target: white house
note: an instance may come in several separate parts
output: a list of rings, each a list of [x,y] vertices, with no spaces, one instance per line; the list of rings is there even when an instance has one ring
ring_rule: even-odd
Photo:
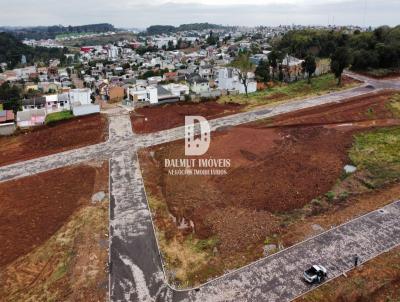
[[[210,91],[210,88],[209,81],[203,78],[199,77],[195,77],[189,80],[190,86],[191,91],[195,93],[196,94],[201,94],[206,93]]]
[[[84,105],[91,104],[91,97],[90,99],[91,94],[91,90],[88,88],[84,88],[82,89],[74,89],[70,90],[69,95],[71,104],[74,105],[75,103],[78,104]]]
[[[147,87],[140,85],[136,85],[133,87],[128,87],[127,89],[127,93],[129,101],[145,102],[149,102],[151,104],[157,104],[158,102],[158,97],[157,88],[154,86],[147,86]]]
[[[189,94],[189,88],[187,85],[181,84],[171,83],[167,85],[162,85],[162,87],[171,92],[171,94],[175,96],[182,97]]]
[[[69,97],[68,93],[65,93],[61,94],[47,95],[45,96],[46,100],[46,108],[47,114],[58,112],[65,110],[70,110],[70,104]]]
[[[199,68],[199,74],[202,78],[207,79],[212,79],[213,77],[213,67],[210,65],[204,64],[206,65],[201,65]]]
[[[231,91],[235,91],[239,93],[245,93],[245,87],[239,78],[239,74],[236,68],[222,68],[218,70],[218,75],[217,80],[219,89],[224,90]],[[257,91],[257,84],[254,78],[254,74],[249,71],[248,76],[247,92],[250,93]]]

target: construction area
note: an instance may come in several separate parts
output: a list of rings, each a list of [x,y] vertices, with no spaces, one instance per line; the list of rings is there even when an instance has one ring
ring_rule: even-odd
[[[185,116],[194,115],[200,115],[210,120],[237,113],[250,110],[260,106],[269,106],[305,98],[340,91],[361,85],[359,81],[344,75],[342,86],[338,87],[335,79],[331,74],[314,79],[313,84],[306,84],[306,81],[302,81],[292,84],[275,84],[267,89],[250,94],[249,97],[240,94],[236,95],[225,95],[221,97],[216,101],[186,102],[171,103],[162,105],[138,108],[131,114],[131,121],[134,133],[149,133],[168,129],[184,125]]]
[[[37,127],[30,130],[23,131],[21,130],[13,135],[9,136],[0,137],[0,166],[8,165],[14,163],[61,152],[94,144],[101,142],[106,140],[108,135],[108,127],[107,118],[99,114],[95,114],[58,122],[54,124]]]
[[[392,91],[382,91],[348,99],[344,102],[315,107],[240,126],[225,128],[213,132],[209,151],[200,158],[209,159],[230,159],[230,165],[225,175],[172,175],[164,165],[165,159],[176,159],[185,158],[183,140],[148,148],[139,152],[139,156],[147,194],[157,232],[157,237],[170,283],[178,287],[184,288],[198,285],[229,271],[276,252],[367,212],[372,211],[398,198],[400,194],[400,170],[398,150],[400,143],[400,96]]]
[[[109,171],[108,162],[93,162],[57,169],[26,177],[0,183],[0,239],[2,243],[0,247],[0,300],[9,301],[104,301],[108,290],[108,274],[107,270],[108,256],[108,177]]]
[[[240,112],[243,108],[243,106],[236,104],[220,104],[214,101],[206,101],[208,102],[192,103],[178,103],[168,104],[150,107],[137,108],[131,115],[131,120],[134,133],[149,133],[164,130],[183,125],[185,120],[185,116],[194,115],[200,115],[209,119],[213,119],[224,116]]]

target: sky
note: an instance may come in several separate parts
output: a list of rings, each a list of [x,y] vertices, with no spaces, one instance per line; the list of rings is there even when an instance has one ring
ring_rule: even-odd
[[[396,25],[400,23],[400,0],[266,0],[0,0],[0,26],[72,25],[78,25],[98,23],[110,23],[117,27],[130,28],[145,28],[151,25],[175,25],[198,22],[206,22],[225,25],[235,25],[244,26],[301,24],[306,25],[359,25],[363,26]]]

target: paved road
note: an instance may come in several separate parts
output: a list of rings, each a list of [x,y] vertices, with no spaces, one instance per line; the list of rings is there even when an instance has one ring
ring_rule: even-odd
[[[368,88],[363,85],[363,86],[350,89],[325,95],[306,99],[299,100],[288,103],[261,108],[257,108],[251,111],[236,114],[214,119],[209,121],[212,131],[216,130],[221,127],[228,127],[251,122],[298,110],[331,103],[342,102],[352,97],[358,96],[369,93],[377,93],[381,91],[380,87],[374,89]],[[184,138],[184,127],[179,127],[141,136],[138,138],[138,147],[147,147]]]
[[[110,258],[112,263],[110,278],[110,296],[112,301],[288,301],[311,288],[300,280],[300,275],[304,267],[316,261],[326,265],[330,270],[329,278],[334,277],[351,267],[352,254],[357,253],[365,261],[388,249],[400,244],[400,204],[396,203],[386,207],[382,213],[377,211],[267,258],[204,285],[199,290],[179,291],[173,289],[165,282],[162,261],[160,257],[144,190],[142,177],[136,156],[137,149],[183,138],[185,130],[181,127],[146,135],[133,135],[129,117],[123,110],[114,109],[109,112],[109,138],[107,142],[40,158],[0,168],[0,182],[35,174],[41,172],[94,159],[110,159]],[[252,111],[212,120],[211,125],[213,130],[223,127],[245,123],[287,112],[324,104],[344,101],[348,98],[384,88],[400,89],[397,81],[379,81],[367,79],[377,89],[371,89],[364,86],[340,92],[266,108],[259,108]]]
[[[247,301],[282,302],[291,300],[313,288],[302,281],[301,276],[304,269],[314,263],[320,263],[329,269],[328,279],[331,279],[352,268],[354,255],[358,254],[362,263],[400,244],[400,201],[395,202],[379,210],[375,211],[269,257],[260,260],[241,269],[201,286],[199,290],[178,291],[167,285],[163,279],[163,269],[152,227],[142,180],[136,158],[127,156],[111,165],[112,192],[112,231],[111,258],[113,262],[111,278],[111,301],[165,301],[169,302],[182,301]],[[134,188],[126,185],[130,183],[135,184]],[[118,209],[113,208],[118,205]]]
[[[382,80],[372,78],[358,74],[355,73],[350,71],[346,71],[345,74],[349,76],[365,83],[365,85],[371,85],[375,87],[375,88],[386,89],[400,89],[400,77],[384,79]]]
[[[0,168],[0,182],[8,180],[31,175],[53,169],[75,164],[94,159],[107,159],[129,149],[133,152],[139,148],[146,147],[184,138],[184,127],[180,127],[145,135],[133,135],[131,131],[129,117],[119,109],[110,112],[109,117],[109,138],[107,142],[102,143],[68,151],[6,166]],[[348,90],[317,97],[296,101],[267,108],[258,108],[251,111],[237,114],[216,119],[210,121],[211,129],[215,130],[220,127],[233,126],[258,120],[297,110],[330,103],[340,102],[352,97],[368,93],[380,91],[378,89],[372,90],[365,87],[358,87]]]

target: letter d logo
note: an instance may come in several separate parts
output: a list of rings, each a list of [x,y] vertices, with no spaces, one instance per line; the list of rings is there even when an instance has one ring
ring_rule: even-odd
[[[197,156],[202,155],[206,153],[209,147],[210,143],[210,126],[208,122],[204,117],[200,116],[185,116],[185,156]],[[200,134],[200,138],[195,138],[196,126],[195,128],[196,120],[200,126],[200,130],[198,133]]]

